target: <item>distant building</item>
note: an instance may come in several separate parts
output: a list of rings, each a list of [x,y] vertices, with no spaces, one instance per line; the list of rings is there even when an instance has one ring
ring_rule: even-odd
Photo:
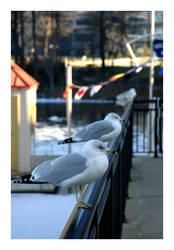
[[[62,39],[60,46],[62,48],[61,53],[62,56],[67,56],[69,55],[77,57],[81,57],[87,55],[94,57],[99,57],[99,35],[95,30],[89,29],[88,25],[91,14],[91,11],[80,11],[78,19],[74,20],[73,25],[74,25],[74,29],[70,36]],[[150,33],[151,17],[151,11],[137,11],[134,16],[130,16],[128,21],[129,25],[129,29],[128,36],[130,40],[137,37],[146,35]],[[163,11],[156,11],[155,16],[155,32],[162,32],[163,28]],[[149,40],[145,39],[136,43],[136,48],[141,48],[144,43]]]
[[[59,17],[58,24],[56,22],[55,15],[53,16],[45,11],[35,11],[35,26],[33,26],[33,19],[31,11],[25,11],[23,18],[24,18],[23,25],[23,34],[22,31],[22,24],[18,14],[18,19],[15,19],[13,14],[12,17],[12,43],[11,41],[12,57],[18,50],[18,56],[24,52],[25,57],[30,60],[33,57],[37,55],[40,60],[43,57],[50,57],[55,60],[56,57],[80,57],[84,56],[91,57],[100,57],[100,43],[99,20],[99,11],[67,11],[57,12]],[[151,11],[127,11],[125,18],[128,29],[128,38],[131,39],[150,33],[150,27],[151,19],[150,17]],[[126,49],[123,40],[122,42],[117,33],[113,28],[113,32],[109,32],[109,38],[107,42],[105,51],[108,57],[119,57],[125,54]],[[155,31],[160,33],[163,29],[163,11],[155,11]],[[136,49],[142,49],[145,43],[148,47],[148,40],[142,40],[135,43]],[[64,13],[68,16],[69,21],[66,25]],[[119,14],[125,11],[118,11]],[[66,31],[64,35],[62,29]],[[22,41],[24,41],[24,46],[22,46]],[[59,29],[61,25],[64,27]],[[107,34],[107,29],[104,30]],[[116,14],[114,18],[117,18]],[[118,20],[113,22],[117,22]]]

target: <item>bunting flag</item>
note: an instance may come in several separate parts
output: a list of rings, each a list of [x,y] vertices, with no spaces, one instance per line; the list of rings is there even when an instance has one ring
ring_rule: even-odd
[[[125,73],[122,73],[115,75],[109,78],[108,80],[111,81],[121,78],[125,76]]]
[[[154,50],[157,57],[163,58],[163,40],[159,39],[154,39],[153,44],[153,50]]]
[[[68,95],[68,88],[66,88],[66,89],[63,93],[62,97],[66,99]]]
[[[75,100],[78,100],[82,98],[88,89],[88,87],[83,87],[79,88],[79,89],[76,93],[74,97]]]
[[[142,65],[141,67],[137,67],[135,70],[135,73],[139,73],[143,68]]]
[[[62,98],[67,98],[69,90],[74,88],[78,88],[78,90],[75,95],[74,98],[74,99],[79,100],[81,99],[89,88],[91,89],[90,92],[90,97],[91,97],[97,93],[102,87],[108,84],[113,81],[115,81],[121,78],[126,77],[128,80],[132,74],[136,74],[140,72],[146,64],[152,61],[152,59],[149,59],[149,60],[140,65],[130,69],[124,73],[122,73],[115,75],[111,77],[107,80],[104,82],[97,84],[89,86],[80,86],[76,84],[73,84],[67,87],[62,96],[64,97]],[[162,74],[163,72],[163,66],[161,63],[161,66],[159,74]]]
[[[159,73],[160,76],[163,75],[163,61],[162,61],[160,66]]]
[[[62,96],[62,97],[66,99],[68,95],[68,91],[71,89],[75,88],[75,86],[76,85],[72,84],[68,86],[64,92]]]
[[[91,88],[90,93],[90,97],[91,97],[97,93],[104,85],[103,83],[100,84],[95,86]]]

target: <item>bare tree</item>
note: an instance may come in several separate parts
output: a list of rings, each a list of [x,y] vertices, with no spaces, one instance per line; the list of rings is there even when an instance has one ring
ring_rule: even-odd
[[[105,71],[105,45],[106,39],[105,34],[104,19],[104,12],[102,11],[100,11],[100,30],[99,28],[100,36],[100,56],[102,60],[102,70]]]
[[[36,37],[36,18],[35,11],[32,11],[32,36],[33,46],[32,50],[33,54],[33,62],[34,66],[33,64],[34,71],[34,75],[38,74],[37,73],[37,52]]]
[[[22,11],[20,11],[20,22],[21,30],[20,28],[21,41],[20,56],[20,64],[23,65],[24,65],[25,58],[24,57],[25,46],[24,35],[24,12]]]
[[[130,18],[134,17],[134,18],[141,14],[143,12],[133,11],[95,11],[93,12],[84,12],[84,15],[88,16],[87,29],[90,32],[94,34],[95,38],[95,44],[91,44],[96,51],[98,47],[99,49],[99,54],[102,60],[102,67],[104,70],[105,66],[105,58],[107,55],[111,55],[115,56],[116,54],[120,54],[121,51],[122,56],[126,54],[125,41],[129,39],[130,29],[131,27],[132,29],[132,25],[130,22]]]
[[[17,64],[19,61],[19,37],[18,30],[19,16],[17,11],[12,11],[11,14],[11,29],[12,27],[11,33],[12,43],[11,47],[12,49],[12,53],[14,56],[14,58]]]

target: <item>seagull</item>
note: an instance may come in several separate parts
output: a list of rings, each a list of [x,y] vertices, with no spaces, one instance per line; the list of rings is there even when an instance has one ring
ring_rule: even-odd
[[[116,105],[119,105],[125,108],[129,106],[128,105],[132,104],[133,101],[136,95],[136,90],[133,88],[131,88],[131,89],[116,96]]]
[[[16,180],[15,183],[47,183],[51,184],[55,186],[66,187],[74,187],[74,191],[76,196],[77,202],[77,206],[80,208],[91,208],[91,204],[85,203],[82,199],[82,184],[88,184],[95,181],[99,178],[103,176],[107,170],[109,165],[109,162],[107,153],[116,153],[116,152],[107,148],[103,142],[95,139],[89,141],[85,143],[80,152],[73,153],[61,156],[53,160],[46,161],[39,165],[32,171],[30,175],[21,179]],[[77,189],[78,185],[80,189],[80,196],[78,199]]]
[[[110,141],[115,138],[120,134],[122,127],[121,123],[122,119],[119,115],[113,112],[111,112],[102,120],[97,121],[90,124],[85,127],[78,132],[72,137],[64,140],[58,141],[58,145],[63,144],[74,142],[77,142],[88,141],[92,139],[96,139],[106,142]]]
[[[48,118],[48,121],[54,123],[58,123],[56,122],[61,123],[66,123],[66,118],[64,117],[52,116]]]

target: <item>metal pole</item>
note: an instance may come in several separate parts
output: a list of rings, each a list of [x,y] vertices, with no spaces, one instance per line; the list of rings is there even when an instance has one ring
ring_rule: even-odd
[[[126,42],[126,46],[134,62],[137,68],[139,66],[139,62],[138,64],[137,59],[135,55],[129,42],[130,41]],[[137,72],[141,71],[142,67],[139,67],[137,70]]]
[[[146,38],[151,37],[151,33],[143,36],[141,36],[140,37],[130,40],[129,41],[130,44],[138,41]],[[161,35],[164,33],[162,32],[157,32],[152,36]]]
[[[151,59],[149,75],[149,85],[148,96],[149,100],[152,100],[153,98],[153,94],[154,76],[154,70],[153,53],[153,45],[155,29],[155,11],[151,11],[151,28],[150,45],[150,51]],[[155,108],[154,103],[149,103],[149,113],[147,119],[148,123],[149,139],[149,151],[152,152],[155,150],[154,132],[155,114]]]
[[[72,107],[72,89],[68,87],[71,85],[72,85],[72,66],[67,64],[67,61],[65,65],[66,67],[66,87],[68,90],[67,100],[66,105],[66,110],[67,126],[67,138],[70,138],[71,136],[71,123]],[[72,144],[68,143],[68,153],[71,153],[71,145]]]
[[[154,147],[155,146],[154,152],[155,150],[154,155],[154,157],[158,157],[158,98],[156,98],[155,107],[155,119],[154,124],[155,122],[154,127],[154,145],[155,143]]]
[[[150,44],[151,60],[150,68],[149,83],[149,99],[151,100],[153,96],[153,92],[154,78],[154,69],[153,54],[153,45],[155,30],[155,11],[151,11],[151,29]]]

